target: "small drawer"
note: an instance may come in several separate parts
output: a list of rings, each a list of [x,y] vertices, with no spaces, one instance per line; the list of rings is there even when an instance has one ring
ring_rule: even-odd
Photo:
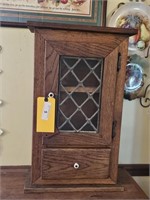
[[[83,179],[104,179],[108,178],[109,174],[110,149],[43,149],[42,152],[42,179],[47,180],[56,180]]]

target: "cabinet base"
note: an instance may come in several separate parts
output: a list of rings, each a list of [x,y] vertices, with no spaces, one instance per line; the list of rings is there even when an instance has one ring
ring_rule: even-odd
[[[81,185],[83,184],[77,185],[36,185],[31,183],[30,174],[31,173],[28,173],[28,177],[26,179],[24,188],[24,192],[27,193],[42,193],[55,192],[53,193],[62,192],[94,192],[92,191],[97,192],[119,192],[124,191],[124,188],[120,183],[111,185],[95,185],[97,184],[91,185]]]

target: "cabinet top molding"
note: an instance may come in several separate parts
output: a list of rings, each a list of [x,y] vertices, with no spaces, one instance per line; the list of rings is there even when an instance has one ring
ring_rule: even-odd
[[[36,28],[37,29],[49,29],[62,30],[79,31],[97,32],[98,33],[107,33],[120,34],[129,36],[137,34],[137,29],[125,29],[123,28],[107,27],[89,26],[85,25],[74,25],[58,23],[53,23],[33,22],[29,21],[28,23],[27,21],[27,25],[31,32],[34,32]]]

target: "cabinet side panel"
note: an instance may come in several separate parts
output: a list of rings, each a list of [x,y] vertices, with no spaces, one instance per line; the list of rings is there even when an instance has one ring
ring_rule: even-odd
[[[120,134],[121,129],[122,111],[123,102],[124,90],[125,79],[126,69],[126,65],[128,49],[128,39],[127,39],[119,46],[118,51],[118,52],[121,56],[121,67],[117,74],[116,85],[116,90],[114,111],[114,115],[113,117],[115,122],[117,122],[115,127],[114,128],[115,136],[112,141],[112,147],[110,165],[110,176],[112,180],[116,182],[117,181],[118,171],[118,160],[119,152]]]

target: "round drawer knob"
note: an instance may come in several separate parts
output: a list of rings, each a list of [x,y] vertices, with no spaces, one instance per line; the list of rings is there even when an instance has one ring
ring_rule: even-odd
[[[0,130],[0,134],[1,136],[4,132],[1,128]]]
[[[77,163],[74,164],[74,169],[78,169],[79,168],[79,164]]]

